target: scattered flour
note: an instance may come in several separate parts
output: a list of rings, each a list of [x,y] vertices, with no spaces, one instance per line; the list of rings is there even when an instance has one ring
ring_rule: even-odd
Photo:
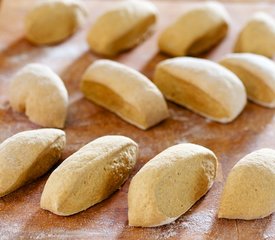
[[[30,58],[29,53],[30,52],[24,52],[26,53],[16,54],[18,55],[13,55],[8,58],[9,63],[14,64],[19,64],[23,63],[28,59]]]
[[[215,212],[214,210],[209,210],[205,211],[201,211],[196,213],[191,213],[193,214],[186,216],[188,217],[183,216],[182,219],[181,227],[183,227],[188,231],[194,231],[194,229],[199,233],[203,233],[201,234],[208,232],[211,228],[213,224]]]
[[[275,218],[274,213],[271,217],[272,218],[270,223],[269,221],[268,227],[267,225],[266,228],[264,232],[263,237],[266,240],[274,240],[275,238]]]

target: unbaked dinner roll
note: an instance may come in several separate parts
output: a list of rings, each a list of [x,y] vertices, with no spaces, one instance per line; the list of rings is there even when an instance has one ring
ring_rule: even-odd
[[[244,86],[237,76],[230,71],[216,63],[209,60],[187,57],[180,57],[166,60],[159,63],[156,68],[153,80],[154,82],[164,94],[166,98],[187,108],[201,115],[221,123],[227,123],[235,119],[243,109],[246,103],[246,94]]]
[[[169,26],[160,34],[159,39],[159,47],[161,51],[166,53],[172,56],[182,56],[187,55],[196,56],[208,50],[219,43],[223,39],[227,33],[229,25],[229,17],[226,11],[222,5],[218,3],[214,2],[210,2],[206,3],[203,3],[198,7],[192,9],[186,12],[173,23]]]
[[[40,64],[28,64],[20,70],[17,73],[11,80],[9,88],[9,100],[13,109],[20,112],[25,112],[31,121],[42,126],[47,127],[63,128],[66,120],[68,104],[68,94],[62,80],[51,69],[44,65]]]
[[[258,12],[252,16],[252,18],[248,21],[239,34],[235,47],[235,52],[249,52],[267,56],[268,57],[272,57],[275,53],[275,20],[271,16],[266,13]]]
[[[135,165],[138,152],[138,145],[129,138],[121,136],[103,136],[89,143],[73,154],[64,161],[61,164],[50,176],[44,188],[40,202],[41,208],[48,210],[58,215],[67,216],[80,212],[107,198],[125,182]]]
[[[64,40],[74,33],[83,23],[86,15],[85,9],[80,0],[42,0],[37,3],[30,11],[27,15],[25,21],[25,30],[26,38],[31,42],[38,45],[49,44],[54,44],[60,42]]]
[[[40,129],[38,130],[33,130],[20,132],[7,139],[0,144],[0,197],[5,195],[34,180],[44,174],[55,164],[56,164],[60,157],[66,141],[64,132],[57,129]]]
[[[95,23],[92,26],[88,34],[88,42],[90,46],[91,50],[97,53],[110,56],[115,55],[122,51],[129,49],[133,47],[142,41],[149,33],[156,23],[158,11],[156,7],[149,1],[142,1],[128,0],[115,3],[117,6],[107,11],[97,19]]]
[[[167,149],[156,156],[142,167],[138,173],[134,176],[130,184],[128,195],[128,213],[129,225],[133,226],[152,227],[168,224],[175,220],[183,214],[210,189],[216,176],[217,164],[217,159],[213,152],[208,149],[198,145],[192,144],[178,144]]]
[[[243,158],[232,168],[226,181],[222,196],[218,215],[219,218],[240,219],[248,220],[262,218],[272,214],[275,210],[275,150],[269,149],[260,149],[247,155]]]
[[[168,107],[162,94],[154,84],[145,76],[133,69],[122,64],[107,60],[97,60],[87,69],[82,78],[81,87],[81,91],[84,93],[85,97],[99,105],[102,106],[115,113],[126,121],[144,130],[155,125],[168,117]]]
[[[263,56],[250,53],[236,53],[227,55],[219,62],[224,66],[236,74],[244,84],[247,92],[248,98],[254,102],[266,107],[275,108],[275,63],[271,60]]]

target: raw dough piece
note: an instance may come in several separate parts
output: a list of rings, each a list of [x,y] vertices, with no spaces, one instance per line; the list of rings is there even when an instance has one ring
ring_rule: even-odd
[[[45,0],[41,1],[33,7],[26,17],[25,22],[25,26],[26,38],[31,42],[38,45],[49,44],[54,44],[60,42],[64,40],[70,36],[83,24],[86,14],[85,8],[82,5],[80,0]]]
[[[132,48],[143,40],[149,33],[155,24],[157,19],[158,10],[151,2],[147,1],[140,1],[129,0],[127,1],[123,1],[117,4],[115,8],[111,9],[98,18],[94,24],[91,28],[88,34],[88,42],[92,51],[104,55],[110,56],[115,55],[122,51]]]
[[[9,89],[9,98],[12,108],[20,112],[25,112],[31,121],[45,127],[50,127],[63,128],[66,120],[68,104],[68,94],[63,82],[51,69],[44,65],[38,64],[28,64],[17,73],[11,81]]]
[[[82,78],[81,86],[81,90],[87,98],[115,113],[126,121],[144,130],[155,125],[168,117],[168,109],[164,98],[162,94],[154,84],[150,80],[140,73],[124,65],[108,60],[97,60],[87,69]]]
[[[40,204],[42,208],[50,211],[58,215],[67,216],[80,212],[109,197],[115,191],[120,188],[122,184],[126,181],[135,165],[138,151],[138,147],[136,143],[127,137],[119,136],[107,136],[96,139],[83,147],[64,161],[50,176],[43,191]]]
[[[221,4],[214,2],[208,2],[187,12],[179,18],[162,32],[159,38],[159,46],[160,50],[172,56],[180,56],[187,55],[196,56],[208,50],[216,45],[226,36],[228,29],[229,16],[224,8]]]
[[[275,63],[271,60],[263,56],[249,53],[236,53],[234,54],[230,54],[225,56],[219,63],[224,66],[236,74],[244,84],[247,92],[248,98],[254,102],[266,107],[275,108]]]
[[[266,56],[271,58],[275,53],[275,20],[271,16],[266,13],[259,12],[252,16],[252,17],[243,28],[240,33],[237,41],[235,47],[235,52],[249,52],[258,54]]]
[[[164,94],[166,98],[187,108],[201,115],[221,123],[227,123],[235,119],[243,109],[246,103],[246,94],[245,89],[241,81],[231,72],[225,68],[215,63],[208,60],[186,57],[178,57],[160,62],[157,66],[154,77],[154,82]]]
[[[65,132],[57,129],[40,129],[36,130],[24,131],[14,135],[4,141],[0,145],[0,197],[5,195],[34,180],[44,174],[58,161],[61,156],[62,151],[65,145]]]
[[[213,152],[208,149],[198,145],[192,144],[178,144],[167,149],[156,156],[142,167],[138,173],[133,178],[130,184],[128,195],[128,211],[129,225],[133,226],[152,227],[158,226],[170,223],[179,217],[183,214],[210,189],[216,176],[217,164],[217,159]]]
[[[238,219],[243,219],[248,220],[262,218],[272,214],[275,210],[275,150],[269,149],[262,149],[253,152],[247,155],[243,158],[234,166],[230,172],[226,182],[222,196],[218,215],[219,218]]]

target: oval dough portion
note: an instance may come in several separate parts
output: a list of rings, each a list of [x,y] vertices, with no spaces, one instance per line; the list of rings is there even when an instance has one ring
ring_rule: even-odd
[[[213,152],[208,149],[198,145],[192,144],[178,144],[167,149],[156,156],[142,167],[138,173],[134,176],[130,184],[128,195],[128,213],[129,225],[133,226],[152,227],[158,226],[170,223],[186,212],[198,200],[210,189],[216,176],[217,164],[217,159]]]
[[[213,2],[208,2],[190,10],[185,13],[163,31],[160,35],[158,44],[161,51],[172,56],[182,56],[187,55],[196,56],[208,50],[216,45],[226,36],[228,29],[229,16],[224,8],[221,4]]]
[[[135,165],[138,152],[138,145],[129,138],[121,136],[104,136],[89,143],[76,152],[64,161],[50,176],[44,188],[42,195],[40,204],[41,208],[48,210],[58,215],[66,216],[74,214],[84,210],[109,197],[115,191],[126,181]]]
[[[42,126],[47,127],[63,128],[66,120],[68,104],[68,94],[63,82],[51,69],[44,65],[38,64],[28,64],[20,70],[17,73],[11,80],[9,88],[9,100],[13,109],[19,112],[25,112],[29,119],[33,122]]]
[[[82,78],[81,85],[81,91],[84,93],[85,97],[99,105],[102,106],[115,113],[126,121],[144,130],[150,128],[168,117],[168,107],[162,94],[152,82],[142,74],[131,68],[116,62],[108,60],[97,60],[87,69]]]
[[[248,21],[239,34],[235,47],[235,52],[249,52],[258,54],[263,55],[270,58],[274,55],[275,51],[275,21],[271,16],[266,13],[262,12],[258,12],[252,16],[252,18]]]
[[[0,197],[5,195],[34,180],[44,174],[58,161],[61,156],[62,151],[65,145],[65,132],[57,129],[40,129],[36,130],[24,131],[14,135],[4,141],[0,145]]]
[[[31,42],[38,45],[50,44],[54,44],[60,42],[64,40],[70,36],[83,24],[86,14],[87,14],[83,5],[81,1],[77,0],[43,0],[34,6],[27,15],[25,19],[25,28],[26,38]]]
[[[224,66],[236,74],[239,78],[245,85],[248,97],[250,100],[263,106],[273,108],[275,107],[275,63],[271,60],[263,56],[255,54],[247,53],[242,53],[238,54],[236,53],[227,55],[219,62]]]
[[[99,54],[110,56],[115,55],[122,51],[132,48],[143,40],[148,35],[155,24],[157,19],[158,10],[151,2],[139,0],[140,1],[129,0],[116,3],[116,7],[107,11],[96,20],[89,31],[87,39],[90,46],[91,50]]]
[[[179,57],[162,61],[157,66],[155,72],[153,81],[163,93],[166,98],[187,108],[201,115],[221,123],[227,123],[235,119],[242,111],[246,103],[246,94],[244,86],[237,76],[225,68],[211,61],[202,59],[187,57]]]
[[[232,168],[226,181],[224,189],[222,194],[220,206],[218,214],[219,218],[238,219],[251,220],[265,217],[271,214],[275,211],[275,150],[269,149],[260,149],[247,155],[243,158]]]

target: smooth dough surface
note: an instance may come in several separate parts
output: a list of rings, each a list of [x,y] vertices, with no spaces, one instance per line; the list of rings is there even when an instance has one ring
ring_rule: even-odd
[[[64,40],[70,36],[83,24],[86,14],[87,14],[85,8],[80,0],[44,0],[38,2],[30,11],[27,15],[25,19],[25,30],[26,38],[31,42],[38,45],[50,44],[54,44],[60,42]]]
[[[134,176],[130,184],[128,194],[128,215],[129,225],[133,226],[152,227],[158,226],[170,223],[182,215],[198,200],[210,189],[216,176],[217,163],[217,159],[213,152],[208,149],[198,145],[192,144],[178,144],[167,149],[156,156],[142,167],[138,173]]]
[[[162,94],[154,84],[145,76],[133,69],[122,64],[107,60],[97,60],[87,69],[82,78],[81,87],[81,91],[84,93],[85,97],[99,105],[102,106],[115,113],[126,121],[144,130],[150,128],[168,117],[168,107]]]
[[[9,100],[12,108],[19,112],[24,112],[32,122],[45,127],[63,128],[64,127],[67,114],[68,104],[68,94],[63,82],[51,69],[44,65],[40,64],[28,64],[20,70],[17,73],[11,80],[9,88]]]
[[[157,20],[158,10],[150,1],[138,0],[140,1],[132,0],[117,2],[115,7],[107,11],[98,18],[89,31],[87,39],[91,49],[95,52],[99,54],[110,56],[118,54],[119,52],[127,50],[133,47],[142,41],[150,32]]]
[[[41,208],[48,210],[58,215],[67,216],[80,212],[109,197],[115,191],[120,188],[122,184],[126,181],[135,165],[138,152],[138,146],[132,139],[122,136],[103,136],[89,143],[66,159],[50,176],[44,188],[42,195],[40,204]]]
[[[238,77],[224,67],[209,60],[187,57],[177,57],[160,62],[156,68],[153,80],[154,82],[162,92],[167,99],[179,104],[201,115],[218,122],[227,123],[235,119],[242,111],[246,103],[246,93],[243,84]]]
[[[194,8],[190,10],[185,13],[163,31],[160,35],[158,43],[161,51],[168,54],[172,56],[183,56],[185,55],[196,56],[208,50],[216,45],[226,36],[229,26],[229,17],[225,9],[221,4],[214,2],[206,2],[208,3],[203,3],[198,7]]]
[[[262,12],[258,12],[252,16],[250,20],[248,21],[239,34],[235,47],[235,52],[249,52],[257,54],[263,55],[270,58],[274,56],[275,50],[275,20],[271,16],[266,13]]]
[[[218,214],[219,218],[238,219],[251,220],[265,217],[271,214],[275,211],[275,150],[271,149],[260,149],[247,155],[243,158],[232,168],[226,181],[222,195],[220,206]]]
[[[226,55],[219,63],[224,66],[236,74],[239,78],[245,85],[248,97],[250,100],[263,106],[273,108],[275,107],[275,63],[270,59],[260,55],[249,53],[235,53]]]
[[[44,174],[58,161],[61,156],[62,151],[65,145],[65,132],[57,129],[40,129],[38,130],[33,130],[20,132],[7,139],[0,144],[0,197],[5,195],[34,180]]]

